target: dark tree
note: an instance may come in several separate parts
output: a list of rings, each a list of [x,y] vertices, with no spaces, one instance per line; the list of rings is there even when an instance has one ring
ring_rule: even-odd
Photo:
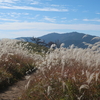
[[[58,49],[59,47],[60,49],[61,42],[58,40],[56,40],[55,43]]]
[[[49,42],[48,42],[47,46],[50,48],[52,44],[56,44],[55,43],[51,41]]]
[[[33,41],[38,45],[42,45],[46,46],[47,44],[46,45],[45,40],[41,40],[40,38],[36,38],[32,37],[31,40]]]

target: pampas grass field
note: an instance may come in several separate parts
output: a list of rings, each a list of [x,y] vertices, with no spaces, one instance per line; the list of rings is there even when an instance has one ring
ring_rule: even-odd
[[[29,43],[24,43],[20,41],[16,40],[7,39],[4,39],[0,40],[0,91],[5,88],[17,81],[23,77],[26,73],[26,71],[30,70],[35,68],[35,63],[39,60],[37,59],[41,59],[41,55],[40,55],[33,51],[32,46],[29,45]]]
[[[0,41],[0,88],[5,87],[11,84],[25,75],[27,71],[36,67],[38,69],[29,80],[26,85],[25,87],[25,91],[23,91],[22,95],[16,100],[100,100],[100,42],[94,43],[96,44],[92,44],[84,43],[89,47],[84,49],[75,47],[74,45],[69,46],[71,47],[65,48],[62,46],[65,44],[61,44],[60,48],[56,48],[56,45],[53,44],[49,50],[43,51],[44,48],[38,48],[42,51],[36,52],[36,49],[33,50],[34,46],[29,46],[29,44],[27,43],[23,43],[17,40],[13,40],[5,39]]]

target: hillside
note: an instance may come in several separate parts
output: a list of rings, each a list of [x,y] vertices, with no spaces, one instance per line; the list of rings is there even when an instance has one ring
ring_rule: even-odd
[[[82,33],[75,32],[71,32],[69,33],[65,33],[61,34],[57,33],[51,33],[37,38],[41,38],[40,39],[45,41],[47,43],[51,42],[50,41],[54,42],[59,41],[60,43],[64,43],[65,45],[65,47],[67,47],[73,44],[78,47],[85,48],[86,47],[83,42],[84,42],[88,43],[93,44],[99,41],[100,41],[100,37],[98,37],[86,34]],[[29,42],[32,42],[30,38],[32,37],[23,37],[21,38],[16,38],[18,39],[22,39]]]
[[[96,36],[94,36],[82,33],[74,32],[70,32],[72,33],[66,33],[62,34],[54,33],[48,34],[38,38],[45,40],[45,42],[49,43],[47,42],[52,41],[54,42],[58,40],[62,43],[65,43],[65,47],[67,47],[73,44],[76,46],[83,48],[87,47],[82,43],[84,42],[88,43],[93,44],[99,41],[100,41],[100,40],[99,36],[97,39]]]
[[[100,42],[94,44],[89,48],[84,49],[71,46],[68,48],[56,48],[54,50],[52,46],[48,51],[44,46],[43,46],[32,43],[30,43],[18,41],[14,39],[13,40],[9,39],[2,39],[0,42],[0,66],[0,100],[100,100],[100,48]],[[99,42],[100,37],[94,37],[90,40],[93,41],[98,40]],[[89,36],[87,35],[82,36],[84,37],[78,37],[84,39]],[[44,52],[45,48],[47,51],[46,53]],[[77,39],[77,41],[81,39],[75,38]],[[75,34],[70,34],[73,35]]]

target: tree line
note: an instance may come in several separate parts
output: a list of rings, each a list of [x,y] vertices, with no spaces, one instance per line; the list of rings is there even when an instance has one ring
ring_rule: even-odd
[[[61,44],[62,43],[58,40],[54,41],[56,42],[51,41],[47,43],[45,42],[46,41],[39,38],[32,37],[30,38],[32,42],[33,41],[35,44],[39,45],[42,45],[50,48],[52,44],[57,44],[55,45],[59,48]],[[28,43],[28,40],[27,41]]]

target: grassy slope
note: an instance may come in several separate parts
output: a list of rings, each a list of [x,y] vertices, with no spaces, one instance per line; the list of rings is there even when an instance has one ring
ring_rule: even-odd
[[[35,67],[36,65],[40,68],[39,69],[34,75],[32,79],[26,84],[27,88],[23,93],[23,95],[18,99],[21,100],[99,100],[100,98],[100,61],[99,59],[100,55],[100,51],[98,47],[98,49],[96,48],[100,45],[99,43],[93,44],[95,45],[91,47],[86,49],[76,48],[72,46],[69,48],[64,48],[62,47],[58,49],[58,48],[54,50],[50,47],[49,53],[47,53],[43,56],[39,56],[42,55],[43,50],[45,50],[45,52],[47,52],[47,48],[35,44],[29,43],[27,47],[26,45],[25,48],[27,48],[29,52],[25,51],[27,49],[24,49],[24,51],[20,49],[21,54],[19,52],[16,54],[7,56],[6,54],[2,56],[1,55],[0,66],[0,88],[5,87],[11,84],[19,79],[24,76],[26,71],[30,69]],[[35,51],[31,53],[30,49]],[[37,53],[37,54],[34,53],[38,52]],[[26,53],[27,55],[24,54]]]
[[[77,48],[70,47],[69,49],[63,48],[62,47],[58,49],[58,48],[53,51],[51,49],[51,52],[45,56],[44,60],[40,65],[40,70],[36,73],[35,74],[32,79],[28,82],[26,91],[24,91],[22,96],[21,96],[20,100],[61,100],[99,100],[100,98],[100,61],[98,57],[100,57],[99,48],[97,52],[96,50],[95,52],[94,47],[96,48],[96,45],[90,49],[89,48],[85,49]]]
[[[42,50],[46,51],[47,49],[46,47],[37,45],[32,43],[27,43],[29,44],[24,47],[27,48],[27,51],[25,52],[34,53],[30,56],[30,55],[27,54],[27,56],[21,53],[19,52],[21,52],[19,48],[18,49],[18,53],[9,54],[9,50],[1,56],[0,61],[0,90],[1,90],[7,87],[20,79],[26,74],[26,71],[29,71],[27,70],[32,69],[36,67],[35,65],[36,59],[34,57],[39,55],[36,55],[36,51],[38,54],[42,54],[41,53]],[[21,49],[25,43],[26,45],[25,41],[24,43],[20,42],[16,43],[20,46],[20,45],[22,46]],[[10,44],[9,46],[8,50],[10,48]],[[33,55],[35,56],[31,57]],[[29,50],[31,51],[28,51]],[[32,51],[34,52],[31,52]]]

